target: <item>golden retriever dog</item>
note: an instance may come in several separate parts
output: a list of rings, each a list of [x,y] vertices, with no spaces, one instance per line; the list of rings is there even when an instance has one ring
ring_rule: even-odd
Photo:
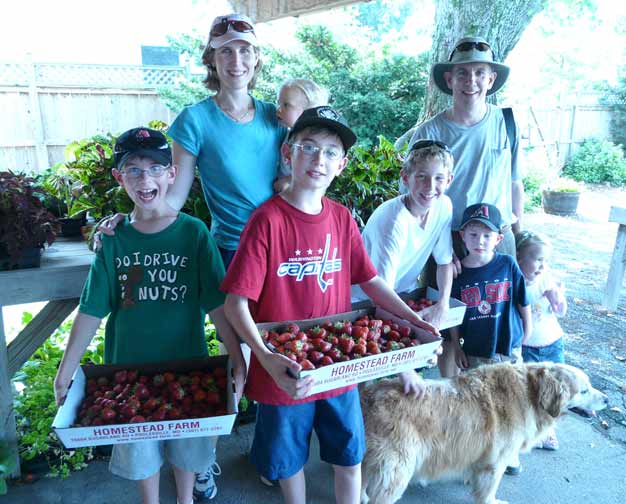
[[[470,484],[476,504],[506,504],[495,496],[508,461],[520,452],[528,452],[554,423],[555,419],[572,407],[596,410],[606,408],[608,397],[592,387],[586,374],[573,366],[550,363],[530,363],[526,364],[497,364],[474,369],[452,379],[426,380],[426,391],[420,400],[405,395],[398,380],[383,380],[361,388],[361,402],[365,422],[367,450],[362,465],[362,503],[389,504],[399,501],[412,477],[423,485],[436,480],[462,478]]]

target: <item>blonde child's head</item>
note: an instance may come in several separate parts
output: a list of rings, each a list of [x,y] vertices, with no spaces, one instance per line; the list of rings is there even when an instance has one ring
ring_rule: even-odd
[[[545,271],[551,250],[551,245],[548,239],[540,234],[525,230],[515,235],[517,261],[524,276],[528,282],[533,282]]]
[[[329,100],[329,95],[328,91],[309,79],[291,79],[284,82],[279,90],[278,97],[277,117],[280,122],[290,129],[305,109],[327,105]]]
[[[439,161],[450,176],[453,171],[454,161],[453,157],[448,147],[441,142],[430,140],[417,140],[412,146],[404,160],[401,172],[401,176],[409,176],[416,171],[417,167],[432,160]]]

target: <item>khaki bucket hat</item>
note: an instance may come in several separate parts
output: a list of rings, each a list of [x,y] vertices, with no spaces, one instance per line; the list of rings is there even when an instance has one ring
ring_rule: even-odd
[[[494,61],[495,57],[494,52],[488,42],[481,38],[477,37],[465,37],[456,42],[447,62],[440,62],[433,65],[431,72],[432,78],[436,86],[445,94],[452,95],[452,91],[448,87],[443,74],[450,71],[454,65],[472,63],[489,63],[497,74],[496,79],[492,87],[487,93],[487,95],[495,94],[505,83],[508,77],[510,70],[508,66]]]

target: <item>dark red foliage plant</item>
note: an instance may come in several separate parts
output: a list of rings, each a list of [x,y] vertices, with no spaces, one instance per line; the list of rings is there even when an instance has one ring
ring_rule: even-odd
[[[8,264],[9,268],[15,266],[26,249],[33,248],[42,248],[45,243],[50,244],[55,240],[58,225],[55,218],[43,205],[40,198],[43,194],[42,190],[37,184],[34,178],[25,174],[4,171],[0,173],[0,263]]]

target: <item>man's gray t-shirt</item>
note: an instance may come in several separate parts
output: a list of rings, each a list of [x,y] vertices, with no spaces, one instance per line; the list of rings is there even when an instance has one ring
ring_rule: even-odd
[[[471,126],[465,126],[448,120],[443,112],[417,127],[409,144],[410,146],[418,139],[429,139],[442,141],[448,145],[454,157],[454,177],[446,192],[453,204],[452,230],[458,230],[460,225],[464,209],[471,204],[482,202],[493,204],[500,210],[504,224],[509,225],[517,221],[512,211],[511,181],[521,179],[518,168],[518,148],[514,150],[511,163],[511,149],[502,112],[499,107],[487,104],[487,112],[481,121]]]

